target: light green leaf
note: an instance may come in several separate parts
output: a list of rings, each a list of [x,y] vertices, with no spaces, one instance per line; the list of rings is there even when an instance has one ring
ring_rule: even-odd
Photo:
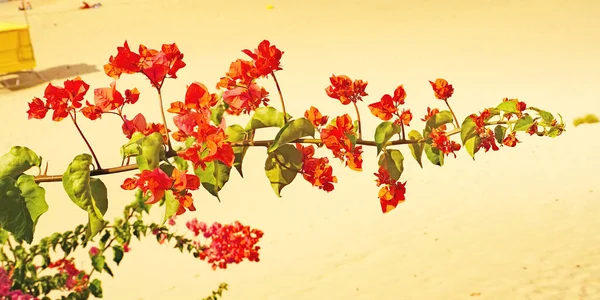
[[[213,123],[215,126],[219,126],[222,122],[223,116],[226,110],[225,106],[223,102],[219,102],[217,105],[210,109],[211,113],[211,117],[210,118]]]
[[[273,152],[269,153],[265,163],[265,171],[268,178],[274,191],[278,197],[281,197],[281,190],[292,182],[302,167],[302,154],[296,147],[287,144],[280,147]]]
[[[169,190],[165,192],[165,214],[162,223],[163,224],[169,219],[176,214],[179,208],[180,204],[178,200],[175,197],[172,190]]]
[[[246,140],[252,140],[254,136],[253,131],[247,133],[244,128],[236,124],[229,126],[225,129],[225,134],[229,137],[225,140],[232,143],[236,142],[240,142]],[[243,176],[242,165],[245,154],[249,147],[247,146],[233,146],[235,158],[233,165],[236,169],[242,178]]]
[[[32,167],[40,167],[42,159],[38,155],[28,148],[19,146],[13,146],[9,152],[0,157],[0,178],[4,177],[9,176],[15,179],[21,174],[27,171]]]
[[[443,166],[444,160],[444,155],[442,151],[441,151],[437,148],[433,147],[429,144],[425,144],[424,149],[424,153],[425,151],[426,155],[432,164],[440,166]]]
[[[245,129],[247,131],[255,129],[271,127],[277,127],[281,128],[285,125],[284,120],[284,114],[278,111],[273,107],[267,106],[269,107],[261,107],[256,109]]]
[[[125,144],[121,149],[121,153],[123,158],[134,156],[136,157],[136,162],[140,171],[147,170],[152,170],[156,168],[160,165],[160,161],[162,160],[166,161],[166,156],[164,146],[164,141],[161,133],[155,132],[147,136],[139,135],[137,131],[132,137],[129,143]]]
[[[477,135],[475,130],[477,126],[476,124],[471,117],[466,117],[461,126],[461,140],[464,146],[466,144],[467,140],[468,140]]]
[[[386,149],[386,151],[380,155],[378,163],[379,166],[383,166],[388,172],[390,176],[393,180],[399,180],[400,177],[404,170],[403,166],[403,162],[404,158],[402,154],[399,150],[393,149]]]
[[[386,143],[396,134],[400,133],[401,128],[400,126],[388,121],[389,122],[383,122],[378,125],[375,131],[374,140],[376,144],[377,152],[378,156]]]
[[[514,127],[514,131],[526,131],[532,126],[534,121],[533,120],[531,116],[527,115],[517,120]]]
[[[206,164],[205,171],[200,166],[195,170],[195,174],[199,177],[202,185],[209,193],[216,197],[220,201],[218,193],[224,186],[228,182],[230,175],[230,170],[232,169],[220,161],[213,161]]]
[[[517,105],[518,101],[516,100],[512,100],[508,101],[504,101],[497,106],[496,108],[508,113],[515,113],[519,112]]]
[[[440,126],[445,124],[452,123],[453,121],[452,113],[448,110],[444,110],[437,113],[427,120],[426,126],[430,128],[436,128]]]
[[[21,175],[16,180],[11,177],[6,177],[0,178],[0,224],[2,228],[12,233],[18,239],[31,243],[33,239],[36,224],[40,216],[48,210],[48,206],[45,200],[45,190],[34,182],[34,176],[26,175]]]
[[[418,162],[421,167],[422,168],[423,168],[422,161],[422,156],[424,149],[424,143],[413,143],[408,145],[411,151],[413,158]],[[423,139],[422,135],[417,131],[416,130],[412,130],[408,135],[408,139],[411,140],[415,140],[417,141]]]
[[[108,204],[106,188],[104,184],[98,179],[91,180],[90,175],[90,166],[92,163],[92,157],[88,154],[80,154],[70,163],[62,178],[63,186],[68,196],[75,204],[88,213],[89,221],[86,233],[86,241],[92,238],[104,227],[105,223],[103,216],[106,211]]]
[[[308,136],[314,137],[315,133],[315,127],[308,119],[304,118],[299,118],[287,123],[277,134],[272,145],[269,149],[269,152],[272,152],[282,145],[286,144],[300,138]]]
[[[479,146],[481,142],[481,140],[479,136],[475,135],[465,141],[464,146],[466,150],[473,159],[474,161],[475,159],[475,157],[474,156],[477,151],[477,149]]]

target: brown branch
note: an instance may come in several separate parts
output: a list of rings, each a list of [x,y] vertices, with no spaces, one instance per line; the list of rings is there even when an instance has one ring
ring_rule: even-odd
[[[90,173],[91,176],[96,176],[120,173],[130,171],[137,170],[138,168],[137,164],[132,164],[130,165],[101,169],[92,170]],[[273,142],[273,140],[261,140],[257,141],[245,140],[231,143],[231,146],[236,147],[269,147]],[[385,146],[389,146],[411,144],[424,143],[429,138],[418,139],[420,140],[403,139],[387,142]],[[39,175],[35,177],[35,182],[39,183],[46,182],[58,182],[62,181],[62,175]],[[311,144],[315,144],[319,145],[324,142],[320,139],[312,139],[300,138],[289,143],[292,144],[296,143]],[[378,144],[374,141],[357,139],[356,145],[374,146]],[[450,131],[446,132],[446,136],[451,136],[461,132],[461,128],[457,128]],[[505,124],[510,123],[507,121],[495,121],[486,123],[486,125],[492,125]],[[173,151],[167,152],[166,157],[170,158],[175,156],[179,153],[183,153],[183,151],[178,152]]]

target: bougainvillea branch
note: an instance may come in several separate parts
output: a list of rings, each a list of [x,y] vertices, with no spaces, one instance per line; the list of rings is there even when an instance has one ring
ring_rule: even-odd
[[[132,236],[140,237],[150,231],[161,244],[174,240],[178,249],[185,249],[196,257],[206,261],[215,269],[245,260],[258,262],[258,241],[264,233],[237,222],[227,225],[215,223],[210,226],[198,221],[186,224],[196,239],[202,233],[205,243],[170,232],[163,223],[175,224],[174,217],[195,211],[194,194],[202,188],[221,201],[219,194],[229,180],[234,168],[243,178],[243,161],[249,147],[266,147],[264,170],[266,178],[277,196],[298,177],[324,192],[332,192],[339,180],[329,159],[336,159],[352,171],[363,172],[363,146],[375,147],[377,168],[373,174],[381,212],[388,213],[406,200],[410,184],[402,178],[406,150],[396,146],[407,145],[414,160],[423,168],[423,157],[440,168],[449,157],[457,158],[457,152],[463,148],[473,159],[479,153],[514,147],[521,142],[519,133],[556,138],[566,130],[562,117],[513,99],[505,98],[497,105],[458,119],[449,102],[455,88],[442,77],[429,82],[436,98],[443,101],[449,110],[427,107],[421,130],[414,129],[413,111],[404,107],[409,95],[402,84],[367,105],[370,113],[381,121],[374,130],[373,140],[365,139],[359,105],[369,95],[366,91],[369,82],[343,75],[331,75],[324,95],[344,105],[352,104],[356,112],[355,120],[348,114],[326,117],[314,105],[305,110],[302,117],[293,117],[286,109],[281,88],[275,73],[281,71],[282,51],[265,39],[253,50],[241,50],[248,57],[235,59],[216,85],[217,92],[213,94],[205,84],[198,82],[189,83],[181,101],[172,102],[166,111],[172,114],[176,130],[169,130],[161,90],[167,78],[176,79],[178,70],[186,66],[176,44],[164,44],[159,50],[140,45],[137,52],[130,49],[126,41],[109,60],[103,70],[112,80],[110,86],[93,89],[93,101],[82,103],[90,86],[78,77],[64,82],[64,87],[47,86],[42,100],[36,97],[29,104],[28,119],[42,119],[52,110],[52,121],[61,121],[69,115],[92,153],[77,154],[62,175],[47,175],[47,170],[37,176],[25,175],[26,170],[42,165],[42,158],[29,148],[16,146],[0,158],[0,190],[8,191],[0,195],[0,245],[6,244],[2,235],[5,229],[20,243],[16,248],[8,243],[9,250],[16,253],[22,242],[32,243],[36,221],[49,209],[40,183],[61,182],[70,200],[88,214],[88,223],[73,232],[46,240],[43,245],[60,243],[66,254],[64,259],[52,262],[46,258],[44,267],[59,270],[58,279],[47,278],[43,292],[25,277],[37,278],[37,272],[14,268],[14,264],[0,264],[0,275],[10,279],[10,289],[40,295],[55,290],[68,290],[83,298],[101,295],[100,280],[90,278],[97,272],[113,273],[104,260],[107,248],[113,249],[117,266],[128,248]],[[119,130],[127,140],[120,148],[122,167],[101,168],[94,152],[76,121],[77,112],[92,121],[99,121],[105,113],[118,115],[123,123]],[[139,113],[131,118],[123,114],[124,106],[137,104],[141,97],[137,88],[127,89],[122,93],[116,87],[118,79],[125,74],[146,77],[158,95],[162,122],[152,123]],[[103,218],[108,208],[108,189],[99,177],[129,171],[137,171],[120,185],[121,190],[136,191],[135,205],[125,207],[123,218],[110,222]],[[91,243],[99,235],[99,242],[89,251],[93,269],[86,273],[79,270],[67,256],[78,245]],[[142,214],[157,204],[165,207],[162,224],[144,224]],[[281,104],[281,111],[270,105],[270,94],[259,82],[273,76]],[[255,140],[255,134],[266,128],[278,129],[277,134],[271,139]],[[250,118],[247,124],[232,124],[228,118],[247,114]],[[331,157],[315,157],[317,148],[327,149]],[[28,265],[39,247],[22,258]],[[455,129],[448,129],[447,124],[455,124]],[[0,257],[6,257],[0,246]]]

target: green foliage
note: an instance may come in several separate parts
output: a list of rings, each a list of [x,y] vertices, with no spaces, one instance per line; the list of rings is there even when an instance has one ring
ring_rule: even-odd
[[[288,143],[303,137],[309,136],[314,137],[315,133],[315,127],[308,119],[304,118],[300,118],[292,121],[284,125],[284,127],[279,131],[274,140],[273,143],[269,149],[269,152],[272,152],[276,150],[281,146]]]
[[[404,169],[403,164],[404,158],[402,154],[399,150],[393,149],[386,149],[384,153],[381,154],[378,163],[379,166],[383,166],[388,172],[391,178],[396,181],[399,179]]]
[[[218,194],[219,192],[229,180],[230,172],[231,168],[226,165],[220,161],[216,160],[206,164],[206,167],[203,171],[201,167],[195,168],[195,173],[200,179],[202,186],[212,195],[216,197],[220,201],[219,195]]]
[[[408,145],[411,151],[413,158],[417,161],[419,165],[423,168],[422,161],[422,156],[424,149],[424,143],[412,143]],[[408,139],[412,141],[416,141],[421,140],[423,139],[422,135],[417,131],[415,130],[411,130],[408,135]]]
[[[292,182],[302,167],[302,155],[298,149],[292,145],[286,144],[274,151],[269,153],[265,163],[265,169],[266,175],[269,180],[274,191],[277,196],[281,198],[281,190]]]
[[[21,175],[15,180],[12,176],[0,178],[0,223],[1,227],[9,231],[18,239],[24,240],[28,243],[32,242],[36,225],[40,216],[48,210],[48,206],[45,200],[45,190],[37,185],[34,180],[34,177],[29,175]]]
[[[401,126],[388,121],[389,122],[383,122],[379,124],[376,128],[374,138],[376,144],[377,152],[378,156],[381,151],[385,145],[395,134],[399,134],[401,130]]]

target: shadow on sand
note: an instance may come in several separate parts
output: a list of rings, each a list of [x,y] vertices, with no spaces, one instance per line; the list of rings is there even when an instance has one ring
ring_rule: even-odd
[[[6,89],[13,91],[30,88],[38,85],[47,83],[53,80],[71,78],[80,75],[92,73],[101,71],[94,65],[84,64],[65,65],[54,67],[43,70],[32,72],[34,71],[27,72],[27,71],[15,73],[0,75],[0,89]]]

